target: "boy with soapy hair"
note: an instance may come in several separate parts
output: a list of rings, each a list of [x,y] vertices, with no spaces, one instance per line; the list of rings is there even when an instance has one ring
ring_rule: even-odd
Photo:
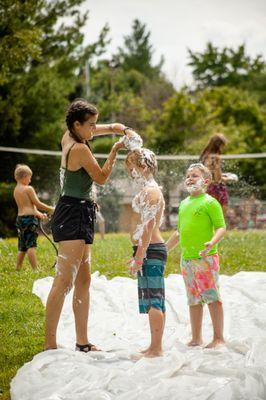
[[[137,276],[138,286],[139,312],[142,314],[147,314],[149,318],[151,341],[149,346],[134,357],[137,359],[143,357],[151,358],[163,356],[162,340],[165,323],[165,297],[164,274],[165,266],[167,259],[167,250],[163,239],[160,230],[165,204],[161,189],[154,178],[157,171],[157,161],[154,153],[148,149],[139,148],[129,152],[125,161],[127,171],[130,176],[140,187],[140,191],[135,197],[132,202],[132,206],[134,213],[132,220],[134,226],[132,230],[131,238],[133,246],[133,258],[129,261],[130,271],[133,276]]]

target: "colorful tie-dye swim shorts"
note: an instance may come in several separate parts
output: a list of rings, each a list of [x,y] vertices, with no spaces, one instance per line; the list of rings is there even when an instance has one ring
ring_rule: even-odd
[[[207,304],[218,301],[222,302],[219,291],[219,254],[215,254],[199,259],[187,260],[181,259],[181,270],[185,284],[188,298],[188,305]]]

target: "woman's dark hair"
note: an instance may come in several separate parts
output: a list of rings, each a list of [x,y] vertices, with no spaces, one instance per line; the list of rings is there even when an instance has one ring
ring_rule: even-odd
[[[99,113],[96,107],[87,102],[86,100],[82,99],[75,99],[70,105],[66,113],[66,119],[65,117],[66,124],[70,134],[77,142],[81,142],[81,140],[74,130],[74,121],[78,121],[82,124],[85,122],[92,116],[98,115]]]
[[[200,161],[203,162],[205,161],[206,157],[210,154],[221,154],[221,149],[222,145],[226,145],[227,144],[227,140],[224,135],[219,133],[212,136],[209,141],[205,148],[203,150],[200,156]]]

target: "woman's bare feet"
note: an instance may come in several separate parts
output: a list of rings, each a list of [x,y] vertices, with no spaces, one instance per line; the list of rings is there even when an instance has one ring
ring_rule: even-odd
[[[86,345],[81,345],[76,343],[76,347],[75,350],[78,351],[88,353],[86,352],[95,351],[102,351],[101,349],[97,348],[97,346],[93,344],[89,343],[85,344]]]
[[[220,345],[225,345],[225,343],[224,339],[213,339],[212,342],[211,342],[206,346],[204,347],[207,348],[209,349],[214,348]]]

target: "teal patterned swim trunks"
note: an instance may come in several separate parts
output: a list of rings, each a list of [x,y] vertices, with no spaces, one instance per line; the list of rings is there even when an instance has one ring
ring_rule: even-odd
[[[29,248],[36,247],[37,247],[38,228],[39,224],[38,222],[38,218],[33,215],[25,215],[21,216],[17,216],[16,223],[16,225],[18,233],[18,250],[24,252],[26,252]]]
[[[142,267],[142,273],[138,272],[137,278],[138,280],[138,288],[139,310],[140,313],[148,313],[151,307],[156,309],[164,313],[166,309],[165,308],[165,291],[164,274],[165,266],[167,259],[167,251],[166,247],[164,243],[155,243],[149,245]],[[133,246],[134,251],[133,255],[135,255],[137,248],[136,246]]]

